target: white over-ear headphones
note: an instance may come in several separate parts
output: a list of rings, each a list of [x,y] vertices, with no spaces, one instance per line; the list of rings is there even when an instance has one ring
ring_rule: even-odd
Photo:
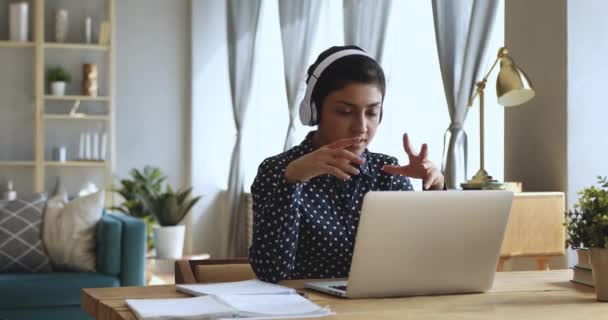
[[[318,119],[317,108],[315,104],[312,100],[312,93],[316,84],[322,73],[327,67],[337,60],[345,56],[358,55],[368,56],[373,59],[369,54],[361,50],[355,49],[347,49],[336,52],[330,55],[321,62],[313,71],[308,82],[304,97],[301,101],[299,111],[300,119],[303,125],[314,126],[318,124]]]

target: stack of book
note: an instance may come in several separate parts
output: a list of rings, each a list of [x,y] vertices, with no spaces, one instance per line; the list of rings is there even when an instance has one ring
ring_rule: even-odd
[[[594,288],[594,283],[591,266],[589,262],[589,250],[585,249],[578,249],[577,252],[578,258],[578,262],[573,268],[573,277],[572,282],[589,286]]]

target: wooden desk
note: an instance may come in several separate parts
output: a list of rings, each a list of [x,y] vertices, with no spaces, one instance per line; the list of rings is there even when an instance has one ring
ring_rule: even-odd
[[[504,261],[512,257],[532,257],[536,258],[538,270],[547,270],[549,258],[553,256],[562,256],[565,252],[565,230],[563,225],[565,206],[565,196],[563,192],[526,192],[514,194],[512,207],[501,250],[501,257],[498,267],[498,271],[502,271]]]
[[[572,276],[570,269],[551,271],[507,272],[497,273],[493,289],[486,294],[474,294],[381,299],[360,299],[352,300],[339,298],[307,290],[310,299],[320,305],[328,306],[337,314],[329,318],[338,320],[355,319],[398,319],[415,318],[450,319],[550,319],[603,319],[608,313],[608,303],[596,303],[594,289],[568,282]],[[84,289],[82,295],[82,307],[86,312],[100,320],[135,320],[135,316],[127,307],[124,301],[130,298],[178,298],[187,296],[176,291],[174,285],[158,286]],[[302,281],[287,281],[283,284],[296,288],[302,288]]]

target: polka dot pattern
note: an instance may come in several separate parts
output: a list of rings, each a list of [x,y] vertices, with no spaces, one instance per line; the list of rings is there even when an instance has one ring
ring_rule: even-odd
[[[311,132],[301,144],[283,153],[266,159],[261,164],[251,189],[253,198],[253,235],[252,244],[249,250],[249,257],[252,267],[259,279],[270,282],[277,282],[284,279],[319,278],[331,278],[348,277],[363,198],[368,191],[389,190],[414,190],[408,177],[387,175],[381,169],[384,164],[397,165],[397,158],[365,150],[362,157],[366,162],[359,167],[361,174],[344,181],[330,175],[322,175],[303,183],[287,183],[283,177],[286,166],[293,160],[313,151],[312,137],[315,132]]]

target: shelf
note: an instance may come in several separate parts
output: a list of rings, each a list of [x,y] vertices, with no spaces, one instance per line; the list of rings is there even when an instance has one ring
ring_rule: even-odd
[[[0,48],[32,48],[35,46],[33,42],[25,42],[7,41],[0,41]]]
[[[82,43],[58,43],[46,42],[44,45],[45,48],[52,49],[57,49],[80,50],[86,50],[107,51],[110,47],[107,45],[90,44]]]
[[[54,114],[48,114],[44,115],[44,120],[77,120],[104,121],[108,121],[110,120],[109,116],[87,115],[78,117],[68,116],[70,115]]]
[[[10,166],[14,167],[23,166],[33,166],[36,164],[32,161],[0,161],[0,166]]]
[[[65,162],[51,161],[46,161],[44,166],[55,167],[105,167],[105,161],[69,161]]]
[[[64,101],[73,101],[77,100],[86,101],[110,101],[110,97],[106,96],[96,96],[98,97],[84,96],[70,95],[60,96],[46,95],[43,97],[47,100]]]

